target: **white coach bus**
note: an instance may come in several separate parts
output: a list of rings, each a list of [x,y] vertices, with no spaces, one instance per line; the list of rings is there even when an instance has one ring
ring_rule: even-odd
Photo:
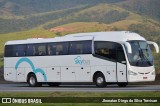
[[[121,87],[125,87],[129,82],[136,82],[155,81],[155,71],[153,59],[151,51],[149,44],[152,44],[154,46],[157,53],[159,52],[159,48],[157,44],[150,41],[146,41],[146,39],[139,35],[135,33],[124,31],[118,31],[116,32],[105,32],[83,33],[73,34],[67,35],[63,37],[59,37],[47,39],[42,39],[42,38],[12,41],[8,41],[5,45],[4,66],[4,77],[6,81],[21,82],[27,82],[31,86],[40,86],[44,83],[48,83],[48,85],[53,86],[58,86],[62,82],[91,82],[95,83],[97,87],[104,87],[108,84],[117,84]]]

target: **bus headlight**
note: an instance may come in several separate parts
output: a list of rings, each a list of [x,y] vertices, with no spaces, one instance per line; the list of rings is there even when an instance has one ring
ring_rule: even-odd
[[[138,74],[134,72],[129,70],[128,73],[130,75],[136,75]]]

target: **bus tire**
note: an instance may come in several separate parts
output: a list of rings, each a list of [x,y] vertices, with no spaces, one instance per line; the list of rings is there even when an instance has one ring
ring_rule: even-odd
[[[48,82],[48,85],[52,87],[57,87],[62,83],[56,82]]]
[[[43,83],[38,83],[37,80],[36,76],[34,75],[36,74],[30,74],[27,79],[27,81],[30,87],[35,87],[43,85],[41,84]]]
[[[94,80],[97,87],[102,87],[100,88],[105,87],[106,87],[106,83],[104,75],[101,73],[97,73],[95,77],[95,80]]]
[[[127,83],[123,82],[125,83],[118,83],[117,85],[120,87],[125,87],[129,84]]]

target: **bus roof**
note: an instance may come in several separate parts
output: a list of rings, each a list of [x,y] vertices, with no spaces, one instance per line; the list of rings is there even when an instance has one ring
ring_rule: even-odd
[[[51,42],[60,42],[65,41],[63,42],[68,41],[77,41],[88,40],[92,40],[94,36],[94,40],[97,41],[106,41],[119,42],[133,40],[144,40],[146,39],[139,35],[139,34],[127,31],[112,31],[110,32],[97,32],[85,33],[69,34],[61,37],[49,38],[37,38],[22,40],[17,40],[5,42],[7,43],[4,45],[20,44],[38,43]]]

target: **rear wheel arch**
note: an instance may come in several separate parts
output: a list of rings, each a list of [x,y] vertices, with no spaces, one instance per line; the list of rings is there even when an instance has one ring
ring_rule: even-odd
[[[104,78],[106,77],[104,76],[103,72],[99,71],[97,71],[93,74],[92,81],[95,82],[95,78],[98,73],[99,73],[103,74]],[[106,79],[105,80],[106,82]]]
[[[93,81],[97,87],[105,87],[106,86],[106,82],[104,74],[100,71],[98,71],[94,73],[93,77]]]
[[[27,76],[26,82],[27,81],[28,81],[29,76],[32,74],[36,75],[35,74],[34,72],[29,72]]]
[[[31,88],[32,87],[42,86],[42,83],[37,81],[37,77],[36,77],[35,73],[31,72],[27,75],[27,82]]]

